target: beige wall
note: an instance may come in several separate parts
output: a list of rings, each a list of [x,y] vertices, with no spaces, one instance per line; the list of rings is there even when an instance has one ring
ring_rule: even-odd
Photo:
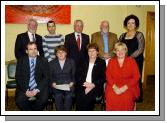
[[[140,20],[140,26],[139,30],[143,32],[145,36],[146,28],[146,19],[147,11],[154,11],[154,6],[142,6],[138,8],[137,7],[133,5],[127,6],[118,6],[114,5],[102,6],[96,6],[90,5],[84,6],[80,5],[76,6],[77,5],[72,5],[71,8],[71,24],[57,24],[57,32],[62,34],[65,35],[71,32],[73,32],[73,21],[76,19],[81,19],[85,22],[84,32],[90,35],[90,34],[94,32],[99,31],[99,25],[102,20],[108,20],[110,23],[110,30],[111,32],[115,32],[118,36],[118,38],[120,34],[126,30],[123,27],[123,21],[125,17],[126,16],[130,14],[134,14],[138,16]],[[24,24],[6,24],[5,27],[5,61],[9,61],[10,60],[15,59],[14,52],[14,47],[17,34],[21,33],[26,31],[26,25]],[[38,28],[37,33],[43,36],[43,35],[47,34],[46,24],[39,24]]]

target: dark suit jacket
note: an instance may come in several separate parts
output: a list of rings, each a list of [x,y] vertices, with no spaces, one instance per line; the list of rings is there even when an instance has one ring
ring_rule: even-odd
[[[15,55],[16,59],[18,59],[26,55],[27,55],[25,51],[26,50],[26,46],[30,40],[28,34],[28,32],[26,32],[24,33],[18,34],[16,39],[15,46]],[[35,35],[36,41],[38,52],[39,50],[39,55],[43,57],[44,57],[44,54],[42,44],[42,37],[40,35],[36,34]]]
[[[56,84],[69,84],[70,82],[74,82],[75,84],[75,65],[73,60],[68,58],[65,61],[63,69],[61,69],[61,67],[57,58],[55,59],[50,62],[49,61],[50,71],[50,79],[51,83],[56,82]]]
[[[104,43],[103,39],[103,35],[102,37],[101,32],[95,32],[97,33],[93,33],[91,36],[91,42],[93,43],[97,43],[97,44],[99,47],[99,54],[101,58],[104,54],[104,45],[103,41]],[[114,33],[109,32],[108,35],[108,42],[109,52],[112,57],[114,56],[113,50],[114,48],[115,43],[118,41],[117,37],[118,36]]]
[[[30,71],[29,60],[28,56],[25,56],[21,58],[17,61],[16,72],[16,80],[17,84],[16,93],[16,100],[27,100],[27,96],[26,98],[25,93],[26,91],[29,87]],[[35,79],[37,84],[37,88],[41,91],[37,94],[39,100],[40,99],[43,103],[43,100],[45,100],[47,101],[48,96],[48,92],[49,74],[49,66],[47,61],[48,60],[42,57],[38,56],[37,55],[35,70]]]
[[[98,57],[97,58],[93,67],[92,72],[92,83],[96,84],[95,85],[95,89],[94,87],[88,94],[92,96],[88,96],[92,98],[90,99],[96,99],[94,98],[102,96],[103,92],[103,87],[105,86],[103,86],[106,81],[105,76],[106,65],[105,60],[102,59]],[[89,60],[87,60],[79,65],[81,65],[81,66],[76,73],[76,76],[78,76],[76,81],[77,83],[76,82],[77,90],[77,95],[80,97],[82,97],[82,95],[85,95],[85,87],[82,86],[83,84],[86,80],[86,78],[89,66]]]
[[[65,36],[65,44],[64,44],[67,49],[68,53],[67,51],[67,57],[72,58],[75,62],[77,66],[79,62],[79,61],[84,60],[88,57],[87,50],[87,48],[86,48],[90,41],[89,38],[89,36],[83,33],[81,33],[82,42],[80,51],[79,52],[76,40],[75,35],[76,34],[72,33]]]

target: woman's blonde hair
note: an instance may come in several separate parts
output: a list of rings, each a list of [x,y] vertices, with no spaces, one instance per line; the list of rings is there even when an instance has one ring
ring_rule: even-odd
[[[114,51],[112,52],[116,53],[117,49],[120,49],[121,46],[124,50],[125,48],[125,53],[127,54],[128,53],[128,49],[125,43],[121,42],[117,42],[114,47]]]

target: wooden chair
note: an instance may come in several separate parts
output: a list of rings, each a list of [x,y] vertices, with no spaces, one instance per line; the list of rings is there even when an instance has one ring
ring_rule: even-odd
[[[7,64],[7,70],[8,80],[6,84],[6,97],[7,107],[8,105],[8,89],[15,89],[16,87],[15,72],[16,74],[16,62],[12,62],[14,61],[10,62]]]

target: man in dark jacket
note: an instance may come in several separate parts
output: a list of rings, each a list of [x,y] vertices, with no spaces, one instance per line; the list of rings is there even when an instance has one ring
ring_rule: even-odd
[[[39,55],[43,57],[44,57],[44,54],[42,44],[42,37],[40,35],[36,34],[36,32],[38,24],[36,20],[31,18],[31,20],[30,18],[27,24],[27,29],[29,30],[24,33],[18,34],[16,39],[15,46],[15,55],[16,59],[18,59],[26,55],[27,55],[25,51],[26,47],[29,41],[30,42],[36,42],[37,46],[37,49],[39,53],[37,54]]]
[[[75,62],[78,67],[78,65],[79,61],[84,60],[88,57],[87,50],[86,48],[90,41],[89,36],[86,34],[82,33],[83,29],[83,21],[81,20],[75,20],[74,23],[74,32],[66,35],[65,38],[65,44],[64,44],[67,50],[67,57],[72,58]]]
[[[16,103],[19,108],[24,111],[38,111],[43,110],[44,107],[48,97],[48,92],[49,74],[49,66],[47,61],[48,60],[44,58],[37,55],[38,51],[37,50],[37,45],[34,43],[36,42],[29,42],[27,45],[26,53],[29,55],[25,56],[24,56],[20,58],[17,62],[16,71],[16,80],[17,84],[16,93]]]

